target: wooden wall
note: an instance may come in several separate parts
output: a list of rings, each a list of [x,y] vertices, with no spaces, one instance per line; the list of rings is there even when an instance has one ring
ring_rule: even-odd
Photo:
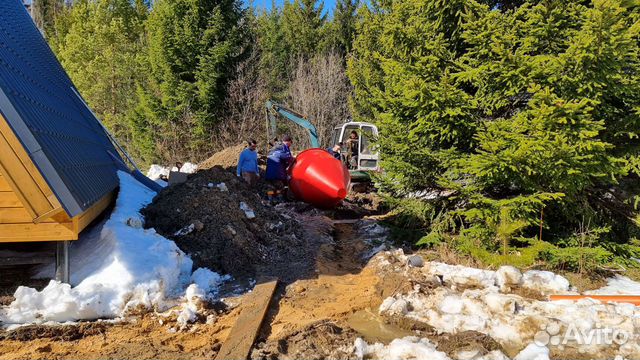
[[[1,114],[0,117],[0,242],[57,241],[78,239],[78,234],[108,207],[114,199],[115,192],[106,195],[90,208],[83,213],[71,219],[66,213],[41,174]]]
[[[34,219],[21,202],[11,188],[4,177],[0,174],[0,242],[16,242],[39,241],[68,240],[76,240],[78,235],[74,228],[73,221],[63,212],[56,214],[49,218],[40,220],[38,223],[34,223]]]

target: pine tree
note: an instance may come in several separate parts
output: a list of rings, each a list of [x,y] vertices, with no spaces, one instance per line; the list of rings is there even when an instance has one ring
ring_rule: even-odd
[[[287,73],[290,67],[291,58],[290,50],[286,45],[284,32],[282,26],[282,10],[277,7],[273,1],[271,9],[258,14],[255,29],[260,55],[260,68],[262,76],[266,80],[269,91],[272,97],[283,99],[286,88]]]
[[[205,151],[210,134],[220,114],[218,113],[225,98],[225,87],[234,66],[240,54],[244,29],[241,21],[243,14],[239,1],[234,0],[160,0],[155,2],[147,21],[148,45],[147,62],[150,72],[149,81],[141,85],[139,105],[130,122],[140,127],[141,139],[154,138],[157,151],[145,154],[147,160],[159,157],[168,161],[193,158]]]
[[[324,27],[326,22],[326,17],[323,13],[323,1],[316,4],[316,0],[293,0],[293,2],[285,2],[283,9],[282,22],[282,27],[284,34],[284,39],[287,49],[289,49],[291,58],[295,59],[301,56],[307,58],[311,58],[317,51],[322,50],[323,36]]]
[[[497,241],[503,250],[512,245],[497,233],[504,219],[520,225],[512,236],[536,236],[544,208],[546,233],[562,247],[572,243],[573,233],[585,223],[596,229],[602,246],[614,247],[609,241],[625,242],[639,234],[634,199],[638,192],[630,183],[636,181],[640,167],[637,129],[640,113],[638,53],[640,40],[639,10],[629,1],[568,2],[559,0],[513,2],[388,0],[374,2],[372,8],[362,10],[363,21],[359,23],[348,74],[355,87],[355,106],[359,116],[376,121],[382,133],[379,142],[385,173],[379,181],[383,189],[400,195],[428,189],[447,188],[455,191],[455,196],[441,202],[425,205],[432,213],[430,231],[446,232],[481,240],[489,250],[497,250]],[[614,246],[619,254],[638,253],[627,244]]]
[[[94,1],[78,1],[64,18],[59,18],[68,28],[62,38],[56,38],[53,48],[62,64],[82,95],[99,117],[124,145],[130,145],[130,131],[124,117],[135,105],[136,81],[141,79],[142,69],[138,57],[143,47],[141,40],[143,33],[143,24],[146,8],[138,8],[127,0],[96,0]],[[54,39],[49,39],[52,44]]]
[[[32,4],[32,16],[36,25],[41,31],[47,35],[49,35],[54,28],[56,20],[56,18],[63,15],[65,10],[65,0],[34,0]]]
[[[337,0],[335,8],[332,23],[332,27],[335,34],[335,40],[337,49],[344,54],[351,52],[357,21],[357,11],[361,0]]]

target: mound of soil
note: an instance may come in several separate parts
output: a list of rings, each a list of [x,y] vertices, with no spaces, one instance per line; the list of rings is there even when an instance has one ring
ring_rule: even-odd
[[[251,359],[269,360],[274,359],[280,359],[284,360],[295,359],[308,359],[312,360],[329,359],[358,359],[353,351],[353,344],[358,335],[355,331],[347,327],[343,328],[329,320],[323,320],[308,326],[301,330],[293,332],[281,339],[260,344],[258,348],[253,351],[251,355]]]
[[[332,230],[331,222],[307,205],[294,203],[271,206],[260,195],[263,191],[249,188],[247,184],[230,172],[218,166],[190,176],[187,182],[166,188],[142,212],[146,219],[145,226],[154,228],[162,235],[175,241],[177,245],[193,259],[195,267],[206,267],[219,273],[230,274],[237,278],[252,277],[258,275],[274,276],[285,282],[305,277],[313,272],[316,257],[322,244],[332,241],[330,234]],[[254,219],[247,215],[241,204],[245,204],[255,215]],[[222,190],[214,185],[224,183],[228,190]]]
[[[241,144],[232,147],[226,148],[216,153],[206,160],[197,165],[199,169],[209,169],[218,166],[225,168],[233,167],[237,166],[239,157],[240,154],[245,147],[245,144]]]

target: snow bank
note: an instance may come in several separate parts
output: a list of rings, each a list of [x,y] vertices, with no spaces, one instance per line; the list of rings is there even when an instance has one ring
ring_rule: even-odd
[[[197,282],[203,291],[212,291],[224,278],[208,270],[199,269],[192,275],[192,260],[177,247],[175,243],[159,235],[152,229],[144,229],[128,225],[142,220],[139,210],[151,201],[155,194],[128,174],[119,171],[120,190],[115,209],[107,221],[82,234],[80,239],[71,245],[71,285],[51,281],[45,289],[38,291],[32,288],[20,287],[15,292],[15,301],[6,307],[0,308],[0,322],[5,324],[38,323],[53,321],[59,322],[120,317],[130,309],[139,307],[163,309],[175,304],[175,299],[180,298],[191,279]]]
[[[436,348],[428,339],[413,337],[406,337],[401,339],[394,339],[390,344],[386,345],[379,343],[368,345],[365,341],[360,338],[356,339],[355,344],[355,348],[356,356],[360,359],[368,358],[375,359],[393,360],[414,359],[447,360],[451,359],[444,353],[436,350]]]
[[[587,354],[596,354],[613,346],[618,350],[619,355],[629,358],[640,358],[640,338],[635,335],[640,327],[640,308],[629,304],[602,303],[589,299],[577,301],[547,301],[518,295],[511,291],[520,287],[536,290],[542,294],[557,293],[571,293],[569,282],[562,276],[547,271],[529,271],[522,273],[511,267],[502,267],[497,272],[427,261],[422,268],[411,268],[406,265],[406,256],[397,251],[380,256],[380,261],[388,266],[401,266],[395,271],[407,273],[422,272],[428,278],[440,279],[442,286],[423,289],[419,284],[406,294],[397,294],[384,300],[378,309],[382,315],[397,317],[407,317],[428,324],[441,333],[457,333],[470,330],[489,335],[506,349],[523,350],[516,360],[536,360],[549,359],[549,350],[546,346],[557,345],[557,341],[566,341],[582,350]],[[622,276],[610,280],[607,286],[591,293],[608,294],[622,293],[631,294],[640,294],[640,285]],[[606,332],[620,334],[624,344],[604,339]],[[396,261],[385,261],[384,256],[396,256]],[[541,340],[537,347],[532,345],[536,340]]]

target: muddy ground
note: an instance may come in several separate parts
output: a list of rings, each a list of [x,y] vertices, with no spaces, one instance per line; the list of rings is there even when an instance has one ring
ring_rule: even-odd
[[[147,224],[173,240],[194,259],[195,265],[234,275],[236,279],[229,288],[250,278],[267,275],[279,277],[281,281],[272,301],[251,354],[252,359],[354,359],[353,343],[360,336],[367,341],[387,343],[396,338],[413,335],[429,338],[440,350],[452,356],[462,348],[486,353],[501,348],[490,336],[470,331],[452,335],[438,334],[429,325],[405,319],[391,319],[378,315],[378,308],[384,299],[397,293],[405,293],[418,285],[426,291],[440,285],[415,273],[407,273],[406,266],[381,265],[381,255],[370,260],[366,256],[375,245],[365,229],[375,228],[375,223],[356,220],[379,211],[379,200],[369,196],[355,196],[343,207],[331,212],[319,212],[304,204],[290,203],[275,205],[266,202],[259,189],[249,189],[227,170],[215,167],[191,176],[189,182],[164,191],[146,211]],[[175,316],[168,313],[147,313],[133,314],[119,321],[99,321],[57,326],[29,326],[10,331],[0,331],[0,359],[214,359],[239,316],[246,295],[232,296],[225,292],[222,301],[206,305],[196,322],[182,329],[177,326]],[[247,203],[257,216],[251,220],[239,206],[240,201]],[[198,223],[190,233],[175,235],[179,230]],[[207,185],[225,182],[227,192]],[[435,254],[424,254],[427,259]]]
[[[313,265],[315,275],[279,287],[262,329],[252,357],[257,359],[276,358],[330,358],[332,354],[337,358],[345,358],[359,333],[349,328],[348,318],[358,311],[379,306],[383,296],[388,296],[392,290],[386,289],[375,268],[366,266],[360,255],[369,246],[353,236],[352,224],[337,225],[334,242],[320,247]],[[176,331],[175,321],[160,314],[151,313],[131,317],[121,322],[93,322],[54,327],[44,326],[29,327],[10,332],[0,332],[0,359],[104,359],[132,358],[141,359],[213,359],[228,335],[238,316],[244,296],[225,299],[226,306],[220,309],[214,319],[202,319],[183,331]],[[333,346],[342,343],[346,348]]]

